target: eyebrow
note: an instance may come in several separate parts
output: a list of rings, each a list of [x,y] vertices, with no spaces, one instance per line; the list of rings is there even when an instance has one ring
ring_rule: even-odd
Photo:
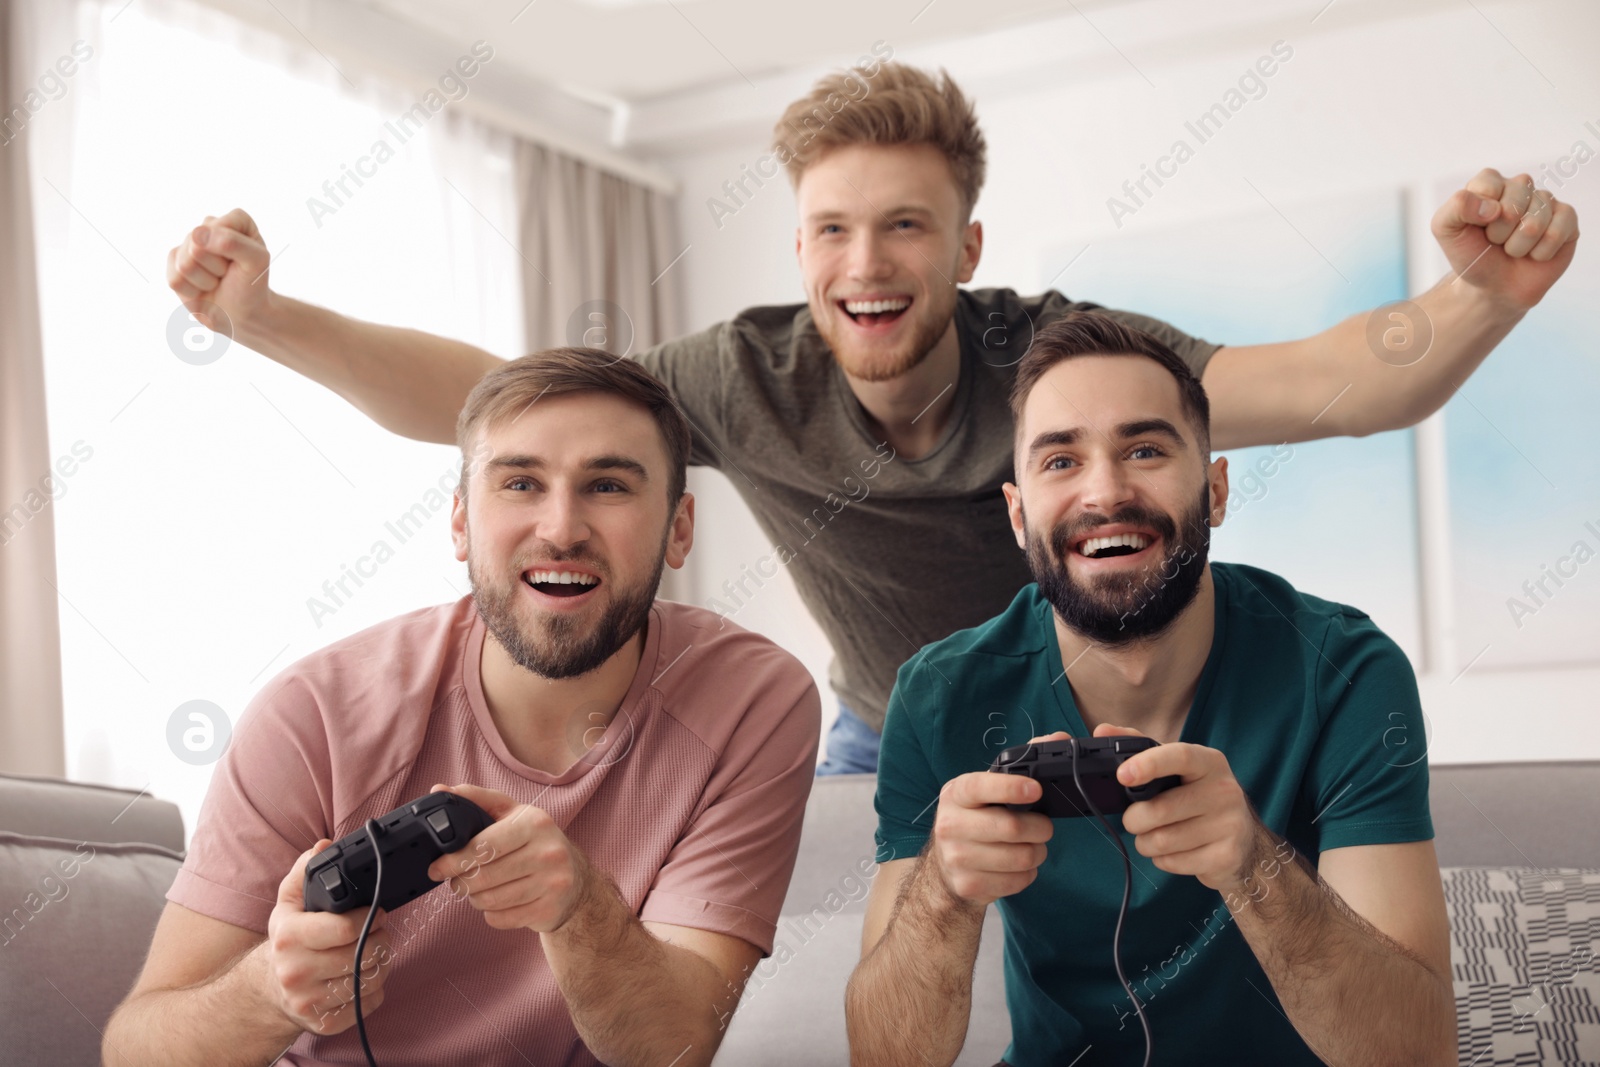
[[[880,211],[869,202],[874,217],[885,216],[890,217],[910,215],[917,215],[930,218],[935,217],[931,208],[915,204],[904,204]],[[813,223],[849,217],[849,213],[839,210],[829,210],[811,213],[806,220]]]
[[[1185,439],[1175,426],[1166,419],[1156,418],[1147,418],[1124,423],[1116,428],[1118,436],[1125,438],[1150,435],[1165,436],[1179,446],[1186,444]]]
[[[1077,428],[1071,430],[1059,430],[1042,432],[1034,438],[1029,448],[1030,457],[1047,448],[1059,446],[1069,446],[1076,443],[1082,434]]]
[[[1115,436],[1120,439],[1153,435],[1166,437],[1181,448],[1187,443],[1173,424],[1166,419],[1156,418],[1144,418],[1123,423],[1113,428]],[[1029,446],[1029,457],[1049,447],[1068,446],[1078,443],[1084,434],[1080,427],[1064,430],[1044,431],[1037,435]]]
[[[598,471],[622,471],[630,473],[647,483],[650,479],[645,465],[630,457],[616,454],[609,454],[591,458],[582,467],[587,470]],[[485,470],[539,470],[546,467],[545,461],[537,456],[521,454],[511,454],[490,459]]]

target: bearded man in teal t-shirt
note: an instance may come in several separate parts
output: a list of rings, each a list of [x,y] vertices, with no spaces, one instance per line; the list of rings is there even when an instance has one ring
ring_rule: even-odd
[[[1210,459],[1206,394],[1187,367],[1158,339],[1096,313],[1074,313],[1042,329],[1015,376],[1016,482],[1004,487],[1012,524],[1034,578],[997,618],[928,646],[899,670],[885,725],[877,789],[879,871],[869,897],[861,960],[846,995],[853,1063],[953,1063],[967,1033],[973,968],[987,904],[995,901],[1004,924],[1006,992],[1014,1037],[1001,1062],[1017,1067],[1139,1063],[1148,1023],[1159,1064],[1455,1063],[1456,1049],[1447,919],[1432,838],[1421,711],[1414,674],[1402,651],[1361,611],[1304,594],[1260,568],[1208,562],[1209,529],[1222,521],[1228,487],[1226,459]],[[1181,784],[1108,819],[1132,858],[1131,895],[1119,942],[1125,987],[1112,961],[1126,871],[1115,842],[1097,818],[1052,819],[1002,806],[1037,801],[1042,787],[1030,778],[986,772],[1000,750],[1038,737],[1145,735],[1162,744],[1127,759],[1118,776],[1128,786],[1175,774]]]

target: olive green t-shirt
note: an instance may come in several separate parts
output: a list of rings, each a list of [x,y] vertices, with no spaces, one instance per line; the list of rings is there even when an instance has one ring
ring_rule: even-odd
[[[693,429],[691,462],[721,470],[741,494],[774,548],[751,559],[711,559],[707,565],[716,594],[705,606],[732,618],[784,567],[833,648],[830,683],[843,700],[874,729],[881,729],[897,668],[923,646],[999,614],[1031,576],[1012,536],[1000,486],[1012,478],[1012,422],[1007,400],[1016,364],[1031,342],[1034,330],[1070,311],[1100,308],[1053,292],[1027,298],[1005,289],[960,290],[955,313],[962,357],[953,410],[938,444],[920,459],[906,459],[869,428],[869,420],[803,304],[752,308],[710,329],[654,347],[636,358],[673,390]],[[1162,339],[1200,376],[1217,347],[1144,315],[1101,309]]]
[[[1299,592],[1279,576],[1245,565],[1213,563],[1215,635],[1179,740],[1221,750],[1265,826],[1314,864],[1325,849],[1432,839],[1424,726],[1413,668],[1396,644],[1361,611]],[[962,774],[988,769],[999,750],[1058,730],[1087,735],[1062,663],[1050,604],[1029,584],[998,617],[931,646],[900,670],[883,733],[876,792],[878,862],[918,856],[931,832],[941,785]],[[1037,877],[1026,889],[995,902],[1003,922],[1005,986],[1013,1037],[1003,1059],[1014,1067],[1085,1067],[1137,1063],[1143,1049],[1142,1029],[1112,964],[1113,933],[1126,879],[1121,857],[1101,824],[1093,818],[1058,819]],[[1165,873],[1141,855],[1115,815],[1107,817],[1126,845],[1133,866],[1132,891],[1121,943],[1122,969],[1145,1007],[1158,1064],[1321,1064],[1283,1014],[1278,997],[1220,895],[1191,876]]]

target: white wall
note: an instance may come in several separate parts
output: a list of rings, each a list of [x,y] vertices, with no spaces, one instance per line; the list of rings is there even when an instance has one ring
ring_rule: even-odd
[[[1054,250],[1116,232],[1105,201],[1181,136],[1183,123],[1210,105],[1280,38],[1295,49],[1260,99],[1252,101],[1126,224],[1123,233],[1259,209],[1264,194],[1276,205],[1362,189],[1402,189],[1422,211],[1409,222],[1416,248],[1429,249],[1425,218],[1437,204],[1436,186],[1493,165],[1508,174],[1553,162],[1600,121],[1600,70],[1580,51],[1600,38],[1600,12],[1587,2],[1479,3],[1475,5],[1404,4],[1250,5],[1183,5],[1155,2],[1093,9],[1093,27],[1074,14],[951,45],[896,50],[896,59],[945,68],[976,98],[989,145],[990,179],[975,212],[986,230],[985,256],[972,285],[1005,285],[1027,292],[1042,288],[1044,259]],[[1437,763],[1499,759],[1600,758],[1600,721],[1588,713],[1600,684],[1600,669],[1480,670],[1441,640],[1451,609],[1445,586],[1449,563],[1439,417],[1418,432],[1418,474],[1423,532],[1416,550],[1433,581],[1424,610],[1428,649],[1419,674]],[[794,254],[794,207],[788,185],[774,180],[718,227],[705,202],[767,149],[763,133],[743,117],[719,129],[712,105],[736,99],[747,114],[749,87],[715,88],[658,108],[651,119],[664,127],[693,127],[690,150],[660,153],[656,161],[680,177],[682,235],[692,250],[682,259],[690,328],[701,328],[749,305],[803,300]],[[692,582],[699,603],[768,547],[726,478],[701,470],[690,480],[702,506]],[[768,634],[803,657],[825,688],[828,649],[784,577],[740,613],[740,623]],[[1600,165],[1560,189],[1588,220],[1600,218]],[[1413,257],[1413,291],[1425,288],[1445,272],[1435,246],[1426,257]],[[794,73],[758,85],[775,119],[795,83]],[[1095,300],[1091,285],[1069,273],[1057,286],[1072,295]],[[870,42],[838,57],[847,63]]]

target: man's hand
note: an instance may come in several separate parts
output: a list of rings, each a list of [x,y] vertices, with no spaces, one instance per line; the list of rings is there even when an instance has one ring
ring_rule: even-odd
[[[269,917],[266,940],[261,947],[266,963],[265,975],[269,999],[293,1023],[310,1032],[326,1035],[342,1032],[355,1024],[353,971],[355,948],[367,909],[357,909],[342,914],[304,911],[303,885],[308,860],[334,843],[324,838],[300,856],[280,884],[276,904]],[[363,1016],[368,1016],[382,1004],[384,982],[392,955],[383,909],[376,911],[366,945],[361,978]]]
[[[1051,820],[1041,813],[1008,811],[1006,804],[1033,804],[1042,797],[1042,784],[1026,776],[978,771],[953,778],[940,789],[934,827],[919,857],[886,861],[873,882],[863,925],[862,958],[846,987],[845,1010],[852,1064],[897,1065],[954,1064],[967,1036],[971,1009],[973,973],[988,904],[1021,891],[1034,882],[1054,832]]]
[[[1193,875],[1208,887],[1223,893],[1231,909],[1240,905],[1243,895],[1258,901],[1270,888],[1267,884],[1293,852],[1286,842],[1277,844],[1256,815],[1222,751],[1182,742],[1159,745],[1128,758],[1117,771],[1118,782],[1134,787],[1168,775],[1179,775],[1181,784],[1149,800],[1134,802],[1122,815],[1123,828],[1135,836],[1136,850],[1167,873]],[[1100,723],[1093,732],[1095,737],[1145,736],[1130,728]]]
[[[468,847],[441,857],[428,868],[430,878],[451,882],[451,891],[464,896],[482,914],[489,926],[498,929],[526,928],[541,933],[555,932],[570,917],[591,885],[590,867],[584,854],[569,840],[547,812],[495,790],[465,784],[453,786],[434,785],[432,792],[446,789],[479,805],[495,822],[476,836]]]
[[[1508,179],[1492,168],[1485,168],[1448,199],[1432,218],[1432,230],[1458,278],[1477,289],[1508,311],[1520,314],[1538,303],[1571,262],[1579,234],[1576,210],[1535,186],[1527,173]]]
[[[209,216],[167,254],[167,281],[186,307],[205,327],[240,340],[240,330],[248,331],[262,315],[271,296],[268,284],[269,252],[254,220],[240,208],[219,217]]]
[[[1047,854],[1045,844],[1054,834],[1050,818],[1037,812],[1014,812],[998,805],[1032,803],[1042,797],[1042,785],[1028,777],[980,771],[953,778],[941,789],[928,859],[951,896],[968,906],[981,909],[996,899],[1017,893],[1032,883]]]

